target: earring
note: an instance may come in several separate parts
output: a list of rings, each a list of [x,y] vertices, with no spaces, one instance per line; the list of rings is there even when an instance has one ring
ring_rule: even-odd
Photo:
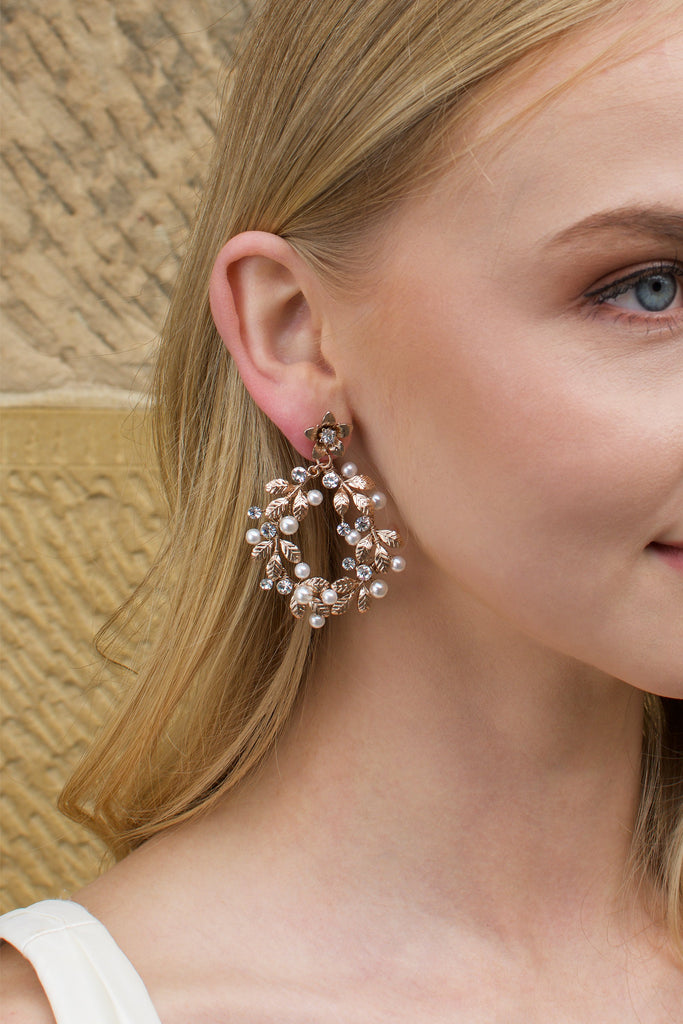
[[[337,473],[332,460],[344,455],[343,441],[350,433],[349,425],[337,423],[332,413],[327,411],[321,423],[305,431],[305,436],[313,442],[312,463],[306,467],[297,465],[291,472],[291,482],[282,478],[273,479],[265,486],[270,499],[266,507],[252,506],[248,511],[249,519],[262,525],[247,529],[246,540],[252,547],[251,557],[266,560],[265,575],[260,582],[261,589],[289,597],[289,610],[298,619],[308,614],[309,625],[320,629],[330,615],[342,615],[355,605],[362,614],[369,609],[371,597],[379,599],[387,595],[388,583],[378,577],[390,571],[401,572],[406,568],[402,554],[389,554],[403,543],[397,531],[375,528],[375,513],[386,505],[386,496],[378,491],[370,478],[359,474],[355,464],[347,461]],[[303,559],[302,552],[292,539],[311,509],[320,506],[324,500],[324,492],[310,485],[320,478],[323,488],[331,493],[334,508],[339,518],[338,531],[353,551],[341,562],[346,574],[331,582],[311,574],[311,568]]]

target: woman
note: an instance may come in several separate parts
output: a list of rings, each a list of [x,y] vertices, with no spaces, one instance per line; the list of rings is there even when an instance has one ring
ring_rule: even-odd
[[[205,195],[165,329],[155,386],[157,443],[170,504],[169,538],[148,586],[167,599],[132,695],[67,787],[63,808],[105,837],[121,862],[65,905],[64,918],[105,942],[103,926],[128,959],[117,992],[133,992],[134,1007],[114,1020],[222,1021],[677,1021],[683,1004],[681,897],[683,854],[683,148],[683,17],[678,4],[608,0],[315,0],[266,2],[236,61]],[[364,560],[335,530],[341,518],[330,497],[288,526],[264,505],[289,495],[318,442],[308,489],[349,458],[392,496],[356,506],[383,530],[397,525],[406,540],[404,573],[375,565],[369,614],[327,606],[318,579],[345,597],[341,559]],[[3,952],[18,991],[16,1021],[53,1020],[26,940]],[[251,557],[270,537],[244,534],[272,521],[299,546],[311,573]],[[336,417],[326,441],[316,430],[328,409]],[[261,589],[287,576],[293,587]]]

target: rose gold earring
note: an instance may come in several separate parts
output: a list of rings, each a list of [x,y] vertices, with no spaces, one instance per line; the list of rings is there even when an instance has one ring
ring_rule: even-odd
[[[266,507],[252,506],[248,511],[249,520],[261,523],[246,530],[246,542],[252,546],[252,558],[268,560],[259,586],[289,599],[290,612],[297,618],[307,617],[312,628],[321,628],[330,615],[342,615],[355,605],[361,613],[367,611],[373,598],[382,599],[388,592],[388,583],[379,577],[390,571],[402,572],[406,564],[402,555],[394,553],[403,543],[396,530],[375,528],[375,513],[386,505],[386,499],[369,477],[359,474],[355,463],[345,462],[337,472],[333,460],[342,456],[344,451],[343,441],[349,434],[349,425],[337,423],[333,414],[327,411],[321,423],[305,431],[306,437],[313,442],[312,463],[306,467],[297,465],[291,472],[291,482],[283,478],[272,479],[266,486],[269,502]],[[311,574],[311,568],[292,538],[311,509],[323,505],[324,492],[310,485],[320,477],[323,489],[331,493],[334,508],[339,518],[338,531],[353,551],[341,562],[346,574],[331,582]]]

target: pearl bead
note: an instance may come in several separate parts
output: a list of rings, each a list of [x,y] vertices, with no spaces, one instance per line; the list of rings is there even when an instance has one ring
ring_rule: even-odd
[[[311,506],[318,506],[322,503],[323,499],[323,494],[320,490],[316,489],[311,489],[307,494],[307,500]]]
[[[343,477],[348,478],[355,476],[357,473],[357,467],[355,463],[351,462],[346,462],[342,467],[341,472]]]
[[[283,516],[279,522],[279,527],[282,533],[286,535],[293,535],[299,530],[299,521],[293,516]]]
[[[375,509],[379,510],[383,509],[386,505],[387,501],[386,495],[379,491],[376,491],[371,494],[371,500]]]
[[[310,566],[305,562],[300,562],[294,566],[294,573],[297,578],[301,579],[305,579],[309,577],[310,573]]]
[[[296,601],[301,604],[306,604],[312,599],[313,595],[311,590],[308,586],[302,585],[295,589],[294,596]]]
[[[253,528],[246,531],[245,538],[248,544],[255,545],[259,543],[262,539],[260,531]]]
[[[338,594],[333,588],[329,588],[322,591],[321,598],[323,603],[331,606],[335,604],[338,599]]]
[[[345,540],[349,545],[354,546],[358,544],[361,539],[361,535],[359,531],[352,529],[346,535]]]
[[[402,572],[406,567],[406,562],[404,557],[400,555],[396,555],[391,558],[391,569],[395,572]]]
[[[317,614],[311,614],[308,621],[311,627],[318,629],[324,626],[325,620],[324,616]]]
[[[385,597],[388,591],[388,586],[386,582],[382,580],[375,580],[370,585],[370,591],[372,596],[379,599]]]

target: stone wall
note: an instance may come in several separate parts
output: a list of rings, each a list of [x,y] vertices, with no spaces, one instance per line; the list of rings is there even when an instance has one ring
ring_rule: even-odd
[[[3,769],[0,808],[2,816],[2,909],[47,897],[67,895],[95,874],[104,852],[97,842],[56,813],[55,800],[63,782],[116,696],[116,680],[101,669],[91,641],[95,631],[144,574],[163,528],[161,507],[140,422],[154,346],[193,211],[214,129],[218,78],[248,12],[249,3],[232,0],[68,0],[46,5],[33,0],[6,0],[3,10],[1,212],[3,259],[0,383],[3,579],[1,591],[3,636],[2,655]]]

